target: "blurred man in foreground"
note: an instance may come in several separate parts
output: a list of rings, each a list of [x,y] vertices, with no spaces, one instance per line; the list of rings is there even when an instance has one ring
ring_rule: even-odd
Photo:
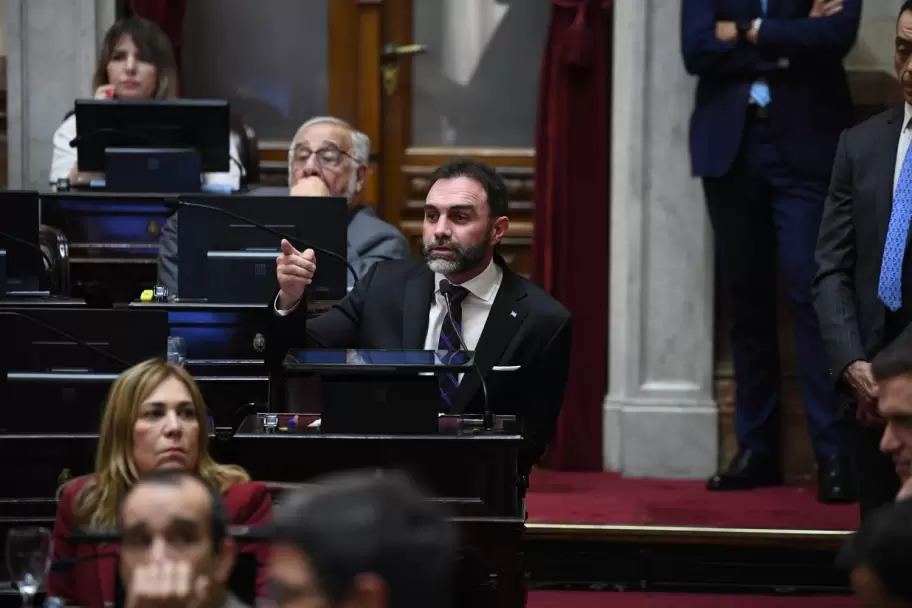
[[[128,608],[149,608],[163,606],[186,608],[245,608],[243,604],[228,592],[227,583],[235,563],[236,545],[228,535],[228,515],[221,495],[192,474],[169,470],[162,470],[151,474],[135,484],[124,499],[121,509],[120,526],[122,537],[120,568]]]
[[[456,551],[455,533],[433,503],[429,502],[406,477],[396,474],[370,474],[337,475],[296,491],[285,500],[274,520],[272,561],[270,565],[271,598],[280,608],[406,608],[425,607],[444,608],[452,604]]]

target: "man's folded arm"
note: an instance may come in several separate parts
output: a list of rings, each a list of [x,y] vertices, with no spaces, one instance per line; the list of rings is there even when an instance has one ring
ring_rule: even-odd
[[[824,17],[808,17],[800,19],[785,19],[763,18],[757,31],[757,44],[761,52],[771,52],[791,58],[812,56],[836,61],[844,58],[855,44],[861,17],[861,0],[844,0],[843,9],[837,13]]]
[[[854,277],[856,261],[856,237],[853,219],[852,176],[852,164],[849,149],[849,132],[843,132],[838,143],[828,195],[825,202],[815,254],[818,270],[812,285],[813,302],[819,321],[821,333],[830,362],[830,371],[837,382],[848,365],[865,357],[859,326]]]
[[[681,35],[682,55],[687,72],[696,76],[723,76],[738,75],[759,76],[775,69],[775,63],[763,60],[759,52],[754,46],[719,40],[716,36],[715,31],[717,19],[713,0],[682,0]]]
[[[522,376],[527,382],[522,389],[524,398],[523,443],[520,453],[519,470],[524,473],[528,472],[544,453],[547,444],[553,437],[564,398],[570,363],[572,340],[572,317],[568,316],[555,333],[537,359],[533,369],[523,370]]]

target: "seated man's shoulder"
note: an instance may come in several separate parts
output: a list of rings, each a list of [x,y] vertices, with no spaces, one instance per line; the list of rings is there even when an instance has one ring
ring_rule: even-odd
[[[371,206],[364,206],[356,213],[352,219],[349,227],[350,231],[363,231],[367,234],[393,235],[403,239],[405,238],[398,229],[393,225],[380,218]]]
[[[556,322],[563,323],[569,321],[572,317],[571,313],[557,300],[551,295],[530,280],[520,275],[516,275],[526,290],[528,307],[538,315],[552,319]]]
[[[846,145],[851,145],[860,140],[867,141],[873,138],[880,140],[882,139],[882,130],[885,123],[893,122],[897,120],[901,121],[903,117],[904,111],[903,106],[890,108],[870,117],[846,130],[844,136]]]

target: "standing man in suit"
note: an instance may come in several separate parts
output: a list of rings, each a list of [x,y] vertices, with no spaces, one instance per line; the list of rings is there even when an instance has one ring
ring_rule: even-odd
[[[708,490],[737,490],[781,483],[778,437],[781,384],[776,312],[776,262],[778,253],[791,306],[801,377],[802,392],[818,466],[818,499],[826,503],[851,499],[841,455],[840,416],[809,291],[815,273],[814,248],[836,141],[850,120],[852,107],[842,59],[855,43],[862,0],[684,0],[682,4],[682,51],[687,72],[699,77],[689,136],[693,175],[702,179],[708,211],[715,233],[718,258],[728,286],[733,316],[731,333],[736,387],[735,427],[740,450],[729,466],[709,479]]]
[[[494,251],[509,227],[506,185],[490,166],[458,157],[434,171],[426,201],[423,225],[423,260],[392,261],[375,264],[336,307],[308,322],[304,293],[315,272],[317,262],[313,249],[299,252],[283,239],[282,253],[277,260],[277,277],[280,289],[275,302],[277,322],[272,335],[292,346],[337,349],[403,349],[458,350],[458,342],[439,287],[444,278],[456,287],[450,298],[453,316],[468,349],[475,352],[476,363],[487,384],[490,408],[497,414],[514,414],[522,421],[524,441],[520,456],[520,475],[526,475],[542,454],[553,433],[562,403],[569,365],[572,330],[570,313],[557,301],[526,279],[512,272]],[[440,410],[451,413],[484,413],[484,403],[479,377],[472,373],[460,378],[442,374]],[[494,366],[519,366],[519,371],[491,372]]]
[[[900,485],[890,458],[878,451],[884,428],[878,412],[878,388],[869,363],[878,352],[893,341],[912,323],[912,256],[907,255],[910,216],[912,218],[912,159],[910,155],[912,124],[912,0],[907,0],[901,7],[897,21],[894,55],[895,68],[906,103],[888,110],[844,132],[839,140],[816,252],[819,271],[814,283],[815,303],[834,378],[856,402],[857,423],[852,425],[852,445],[858,479],[862,518],[894,499]]]
[[[257,192],[262,195],[312,197],[342,196],[348,201],[349,221],[347,232],[347,260],[360,277],[377,261],[409,258],[411,254],[406,239],[396,227],[380,219],[371,207],[363,204],[364,191],[366,186],[371,145],[369,137],[341,119],[327,116],[310,119],[298,129],[289,148],[288,169],[289,181],[288,188],[265,188]],[[162,230],[158,262],[158,283],[166,287],[170,295],[178,295],[178,214],[174,213],[168,220]],[[349,288],[353,285],[354,277],[348,272]]]

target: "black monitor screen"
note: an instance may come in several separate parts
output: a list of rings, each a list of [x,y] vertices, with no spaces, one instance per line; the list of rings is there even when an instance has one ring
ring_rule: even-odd
[[[275,280],[275,257],[279,254],[281,238],[271,232],[211,209],[184,206],[179,208],[178,252],[178,295],[181,300],[211,299],[208,290],[209,265],[225,257],[227,252],[259,253],[264,258],[250,261]],[[291,243],[301,250],[305,249],[304,241],[347,258],[348,209],[346,199],[339,197],[319,197],[199,196],[184,198],[189,202],[200,203],[219,208],[295,238],[298,242]],[[309,295],[319,300],[338,300],[346,295],[348,270],[344,262],[317,251],[317,268],[312,285],[308,289]],[[263,293],[262,300],[265,306],[271,293]],[[242,279],[238,278],[236,287],[243,288]],[[272,286],[266,290],[274,294],[276,287]]]
[[[77,100],[75,106],[77,133],[78,164],[80,171],[105,172],[106,150],[113,148],[189,148],[199,152],[203,172],[224,172],[229,170],[230,138],[230,106],[225,100],[152,100],[148,101],[120,100]]]
[[[22,291],[32,291],[38,289],[45,274],[44,265],[44,258],[39,245],[40,211],[40,202],[39,193],[32,191],[0,191],[0,250],[6,250],[6,290],[11,292]]]

